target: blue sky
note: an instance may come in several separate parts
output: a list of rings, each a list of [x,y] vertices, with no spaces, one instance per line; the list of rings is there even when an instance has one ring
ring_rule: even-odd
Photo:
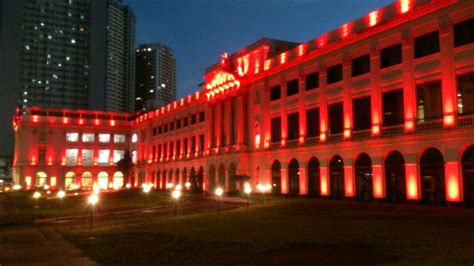
[[[204,69],[218,61],[221,53],[226,52],[233,53],[263,37],[299,42],[306,42],[349,21],[356,19],[367,14],[371,11],[392,3],[395,0],[124,0],[134,10],[137,20],[137,31],[136,44],[160,42],[172,48],[177,60],[177,83],[178,97],[184,96],[198,89],[198,85],[202,80]]]

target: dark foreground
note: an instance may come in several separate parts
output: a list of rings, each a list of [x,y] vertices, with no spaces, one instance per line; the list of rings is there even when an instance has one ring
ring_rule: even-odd
[[[104,221],[92,230],[85,224],[79,225],[57,226],[56,229],[67,239],[84,251],[85,255],[100,264],[115,265],[213,265],[217,264],[234,265],[319,265],[338,264],[342,265],[405,264],[442,265],[474,265],[474,210],[454,207],[436,207],[412,205],[397,205],[378,203],[363,203],[339,201],[301,199],[273,199],[264,204],[256,203],[248,209],[244,207],[220,212],[208,210],[202,213],[186,212],[178,218],[172,217],[172,208],[169,215],[151,215],[139,220]]]

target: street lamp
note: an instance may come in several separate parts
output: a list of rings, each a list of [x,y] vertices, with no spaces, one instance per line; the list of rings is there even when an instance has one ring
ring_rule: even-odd
[[[91,208],[91,228],[93,227],[94,223],[94,219],[95,205],[98,203],[99,199],[98,195],[96,194],[91,194],[88,199],[88,203],[90,204]]]
[[[175,200],[175,215],[177,218],[178,214],[178,210],[177,206],[179,201],[179,199],[181,195],[181,191],[179,190],[175,190],[172,192],[172,196]]]
[[[191,186],[191,184],[188,180],[188,182],[185,182],[186,191],[187,190],[189,190]]]
[[[176,185],[175,190],[177,190],[181,191],[182,190],[182,186],[183,185],[180,184]]]
[[[252,191],[252,189],[249,183],[245,183],[244,186],[244,192],[246,193],[247,197],[247,208],[249,207],[250,199],[250,195]]]
[[[35,208],[38,208],[39,207],[38,202],[39,198],[41,197],[41,193],[37,191],[35,193],[34,191],[33,197],[35,200]]]
[[[59,190],[61,191],[58,191],[57,196],[59,198],[60,204],[60,210],[59,212],[61,215],[62,211],[62,204],[63,198],[64,198],[66,193],[63,190]]]
[[[143,186],[143,191],[146,195],[146,204],[145,204],[147,207],[148,203],[148,195],[151,189],[149,185],[148,186],[147,184]]]
[[[220,203],[221,197],[223,193],[223,189],[219,187],[217,189],[216,187],[215,194],[217,197],[217,210],[220,211]]]

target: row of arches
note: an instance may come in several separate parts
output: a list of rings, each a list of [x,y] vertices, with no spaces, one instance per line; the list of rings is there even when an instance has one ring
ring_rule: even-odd
[[[35,175],[33,181],[34,187],[44,187],[47,185],[53,187],[58,187],[62,188],[66,190],[72,190],[81,189],[88,190],[93,188],[95,183],[99,189],[107,189],[111,188],[118,189],[125,187],[125,182],[123,172],[117,171],[110,175],[105,171],[101,171],[95,177],[91,172],[87,171],[83,172],[80,176],[73,171],[69,171],[65,173],[63,177],[58,180],[53,176],[49,176],[46,172],[42,171],[38,171]],[[31,184],[27,184],[27,188],[31,186]]]
[[[196,193],[202,193],[204,190],[204,169],[202,166],[197,169],[192,166],[188,173],[188,169],[186,167],[181,170],[178,168],[174,169],[162,170],[153,170],[151,173],[151,182],[159,189],[167,189],[169,184],[184,184],[189,183],[190,187],[188,188],[192,191]]]
[[[445,204],[448,191],[445,178],[445,160],[441,152],[435,148],[428,148],[421,154],[419,162],[419,184],[407,184],[406,171],[407,164],[403,155],[398,151],[392,151],[384,158],[382,167],[383,179],[383,184],[377,184],[374,188],[374,166],[371,157],[366,153],[358,154],[353,166],[344,165],[344,161],[340,155],[335,155],[329,160],[328,168],[322,167],[317,157],[312,157],[308,160],[306,169],[302,168],[297,159],[293,158],[289,161],[287,171],[287,183],[282,183],[282,166],[279,160],[274,160],[271,166],[271,177],[272,193],[276,195],[287,193],[291,196],[306,194],[313,197],[326,196],[335,199],[341,199],[347,196],[353,196],[359,200],[367,201],[374,199],[374,192],[379,198],[382,194],[388,202],[405,202],[407,198],[407,191],[419,188],[420,192],[419,199],[423,202],[429,204]],[[465,202],[470,205],[474,205],[474,145],[467,148],[462,156],[461,163],[462,188]],[[307,191],[301,188],[300,171],[305,171],[305,177],[307,181]],[[281,187],[287,184],[288,188]]]

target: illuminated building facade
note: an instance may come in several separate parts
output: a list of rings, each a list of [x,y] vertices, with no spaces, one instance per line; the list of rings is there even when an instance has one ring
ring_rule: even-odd
[[[270,187],[273,194],[318,196],[337,199],[354,198],[361,200],[379,199],[394,202],[417,201],[434,204],[463,202],[474,205],[474,31],[473,2],[453,0],[400,0],[303,44],[263,39],[231,55],[223,53],[222,60],[206,70],[202,90],[167,105],[134,118],[130,123],[130,147],[136,164],[133,176],[126,181],[135,186],[151,182],[159,189],[165,189],[171,184],[190,182],[192,190],[208,192],[219,186],[230,194],[242,190],[243,182]]]

